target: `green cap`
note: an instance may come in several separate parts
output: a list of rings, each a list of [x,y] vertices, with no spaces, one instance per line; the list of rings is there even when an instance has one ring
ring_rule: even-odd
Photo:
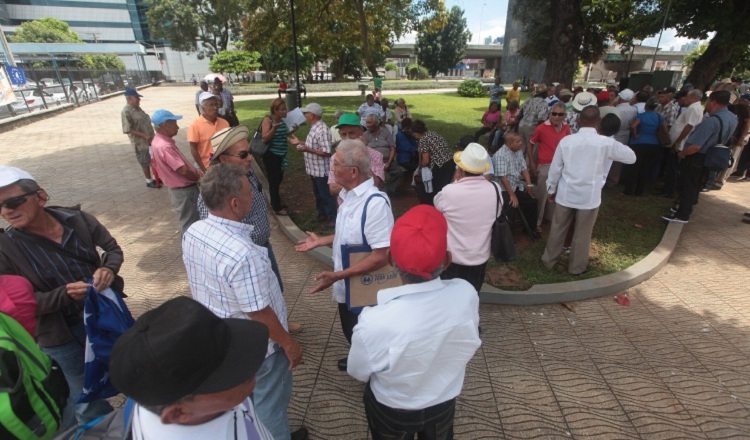
[[[361,122],[360,117],[355,114],[350,113],[346,113],[340,116],[338,126],[361,126]]]

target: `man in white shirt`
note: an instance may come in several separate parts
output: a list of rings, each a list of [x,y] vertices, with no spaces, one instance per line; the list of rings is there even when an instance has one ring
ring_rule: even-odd
[[[557,203],[553,217],[548,241],[542,257],[543,264],[550,269],[554,267],[563,251],[563,244],[571,222],[575,219],[575,230],[571,247],[568,268],[570,274],[576,276],[587,272],[591,236],[601,201],[601,182],[605,165],[610,160],[617,161],[627,164],[634,163],[636,159],[635,154],[630,148],[611,138],[599,135],[596,130],[600,120],[598,107],[588,106],[581,111],[578,133],[563,138],[554,154],[547,182],[548,198],[550,202]]]
[[[697,89],[692,89],[687,94],[684,99],[685,108],[680,112],[671,128],[669,133],[672,144],[665,165],[665,182],[663,196],[668,198],[672,197],[676,187],[679,163],[678,154],[684,147],[684,143],[688,136],[703,119],[704,111],[701,101],[703,94],[701,90]]]
[[[342,188],[339,196],[343,201],[339,208],[334,235],[320,237],[311,232],[307,232],[308,238],[299,242],[294,248],[298,251],[304,252],[320,246],[332,246],[334,270],[320,273],[314,278],[318,283],[309,293],[316,293],[333,285],[333,300],[337,302],[342,329],[347,340],[351,343],[352,331],[358,320],[358,314],[349,310],[346,301],[346,279],[382,268],[388,263],[387,252],[390,245],[390,237],[394,221],[389,199],[386,194],[378,190],[370,173],[370,155],[365,144],[357,140],[346,139],[341,141],[332,160],[332,164],[336,181]],[[344,270],[341,251],[342,244],[361,245],[366,242],[372,249],[371,255],[359,262]],[[348,359],[344,358],[338,361],[339,370],[346,371]]]
[[[136,402],[132,415],[132,437],[138,439],[174,440],[193,439],[230,440],[274,440],[256,414],[249,396],[254,390],[256,373],[264,361],[269,335],[268,328],[262,323],[244,319],[221,319],[196,301],[183,296],[179,296],[143,314],[130,329],[117,340],[111,354],[110,376],[113,384],[122,392]]]
[[[354,332],[348,365],[348,373],[358,380],[367,383],[364,393],[364,406],[372,439],[399,438],[412,438],[415,433],[421,438],[436,439],[452,439],[456,398],[461,392],[467,364],[481,344],[478,333],[478,297],[470,284],[462,279],[440,280],[440,273],[452,262],[447,247],[448,224],[442,214],[429,205],[418,205],[399,218],[393,229],[389,256],[392,264],[401,275],[403,286],[378,291],[377,306],[364,308]]]
[[[630,104],[635,95],[632,90],[626,88],[619,92],[616,101],[617,103],[615,107],[619,113],[620,126],[619,130],[614,136],[615,140],[625,145],[629,145],[630,133],[630,126],[633,120],[637,117],[638,109]],[[622,167],[622,164],[618,162],[613,162],[606,177],[608,186],[612,187],[619,184]]]
[[[366,97],[366,102],[360,105],[356,113],[360,118],[360,122],[363,127],[366,123],[366,117],[372,114],[376,115],[379,121],[384,121],[385,117],[385,113],[383,110],[381,105],[375,103],[375,96],[369,93]]]
[[[499,191],[493,183],[487,181],[483,175],[490,167],[488,154],[484,147],[476,143],[470,143],[465,149],[454,154],[454,160],[457,166],[455,182],[445,186],[434,198],[434,207],[444,215],[448,223],[448,246],[454,261],[442,274],[443,279],[461,278],[467,281],[479,292],[484,281],[486,265],[490,255],[490,242],[492,226],[502,205],[502,197],[498,204],[497,197]]]
[[[201,181],[201,196],[209,212],[208,217],[193,224],[185,233],[183,239],[183,258],[193,298],[205,306],[220,318],[235,318],[259,321],[268,327],[270,336],[266,358],[257,373],[257,383],[252,399],[259,416],[275,439],[306,438],[307,433],[304,427],[290,435],[287,412],[292,390],[292,370],[301,362],[302,348],[288,332],[286,305],[277,278],[273,271],[267,248],[254,244],[250,234],[255,226],[242,222],[251,210],[253,192],[244,169],[232,164],[220,163],[209,167]]]

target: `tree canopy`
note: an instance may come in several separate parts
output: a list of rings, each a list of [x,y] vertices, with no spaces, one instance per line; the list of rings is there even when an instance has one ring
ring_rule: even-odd
[[[432,16],[423,20],[417,38],[417,52],[420,64],[427,68],[431,76],[435,77],[439,72],[444,72],[456,66],[463,56],[467,46],[467,42],[471,39],[471,34],[467,28],[467,23],[464,17],[464,12],[459,6],[453,6],[450,11],[437,12]]]
[[[43,18],[37,20],[29,21],[22,23],[12,36],[9,37],[9,41],[21,43],[25,42],[42,43],[79,43],[84,41],[75,32],[71,31],[68,23],[54,18]]]
[[[247,11],[242,0],[149,0],[151,6],[147,14],[149,26],[154,38],[169,40],[173,49],[180,51],[193,52],[197,51],[210,57],[222,51],[227,50],[232,37],[241,34],[241,18]]]
[[[260,54],[257,52],[252,52],[241,50],[226,50],[220,52],[214,56],[209,63],[209,67],[212,72],[240,74],[259,69],[261,65],[259,64]]]

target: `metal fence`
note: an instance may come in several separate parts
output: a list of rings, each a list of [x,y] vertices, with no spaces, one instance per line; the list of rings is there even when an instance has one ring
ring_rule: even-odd
[[[165,80],[164,74],[160,71],[142,71],[132,70],[116,71],[86,70],[66,67],[56,68],[24,68],[27,81],[26,86],[14,86],[14,91],[17,99],[15,103],[0,107],[0,119],[50,108],[68,103],[79,106],[100,100],[103,96],[122,91],[128,88],[151,84]]]

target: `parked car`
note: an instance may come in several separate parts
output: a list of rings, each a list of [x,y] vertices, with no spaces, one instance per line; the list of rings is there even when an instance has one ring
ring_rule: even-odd
[[[61,100],[59,96],[54,96],[53,94],[37,88],[16,89],[17,100],[16,103],[12,104],[13,110],[17,113],[24,113],[28,111],[45,108],[45,102],[48,107],[54,104],[59,105],[65,101],[64,94]]]

